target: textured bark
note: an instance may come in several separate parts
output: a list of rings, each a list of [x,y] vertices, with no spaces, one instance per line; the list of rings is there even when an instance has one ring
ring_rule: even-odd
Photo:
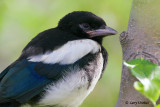
[[[123,60],[127,60],[126,61],[137,58],[143,58],[148,59],[154,63],[159,64],[160,64],[160,15],[160,0],[133,0],[130,18],[127,33],[122,33],[120,37],[122,47],[123,51]],[[138,92],[133,88],[133,83],[138,80],[136,80],[136,78],[131,75],[129,69],[124,66],[123,65],[123,69],[121,79],[121,83],[119,97],[117,102],[116,107],[153,107],[152,103],[146,98]],[[143,102],[148,104],[137,104]]]

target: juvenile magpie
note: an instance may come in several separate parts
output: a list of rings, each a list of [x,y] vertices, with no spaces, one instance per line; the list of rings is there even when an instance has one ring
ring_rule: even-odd
[[[84,11],[75,11],[64,16],[59,22],[57,27],[44,31],[40,33],[28,43],[28,45],[24,48],[20,57],[3,71],[0,75],[0,107],[22,107],[26,105],[33,107],[78,107],[93,89],[98,81],[101,77],[103,73],[106,66],[108,54],[102,44],[103,37],[109,35],[113,35],[117,33],[114,29],[108,27],[103,19],[90,12]]]

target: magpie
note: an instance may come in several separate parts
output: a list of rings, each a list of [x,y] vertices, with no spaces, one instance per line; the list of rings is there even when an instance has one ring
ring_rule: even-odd
[[[62,18],[59,22],[57,27],[39,33],[36,37],[31,40],[23,50],[19,58],[5,69],[0,75],[0,107],[22,107],[26,106],[33,107],[78,107],[94,88],[97,82],[101,77],[105,69],[107,63],[108,55],[106,50],[102,45],[102,41],[104,36],[111,35],[116,35],[117,31],[107,26],[103,19],[90,12],[84,11],[75,11],[68,14]]]

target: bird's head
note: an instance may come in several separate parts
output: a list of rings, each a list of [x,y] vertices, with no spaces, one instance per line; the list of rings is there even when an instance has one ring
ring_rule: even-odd
[[[114,35],[118,32],[117,31],[107,26],[104,20],[101,18],[90,12],[84,11],[77,11],[70,13],[65,16],[59,21],[58,28],[64,31],[66,31],[70,32],[76,36],[81,37],[79,38],[84,38],[91,39],[95,40],[101,44],[102,42],[102,38],[109,35]]]

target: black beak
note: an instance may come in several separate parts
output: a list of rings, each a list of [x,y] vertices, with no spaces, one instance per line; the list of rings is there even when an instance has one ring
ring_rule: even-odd
[[[100,36],[104,36],[113,35],[117,34],[117,31],[109,27],[105,26],[105,28],[104,29],[100,29],[88,31],[86,33],[90,35],[91,38]]]

